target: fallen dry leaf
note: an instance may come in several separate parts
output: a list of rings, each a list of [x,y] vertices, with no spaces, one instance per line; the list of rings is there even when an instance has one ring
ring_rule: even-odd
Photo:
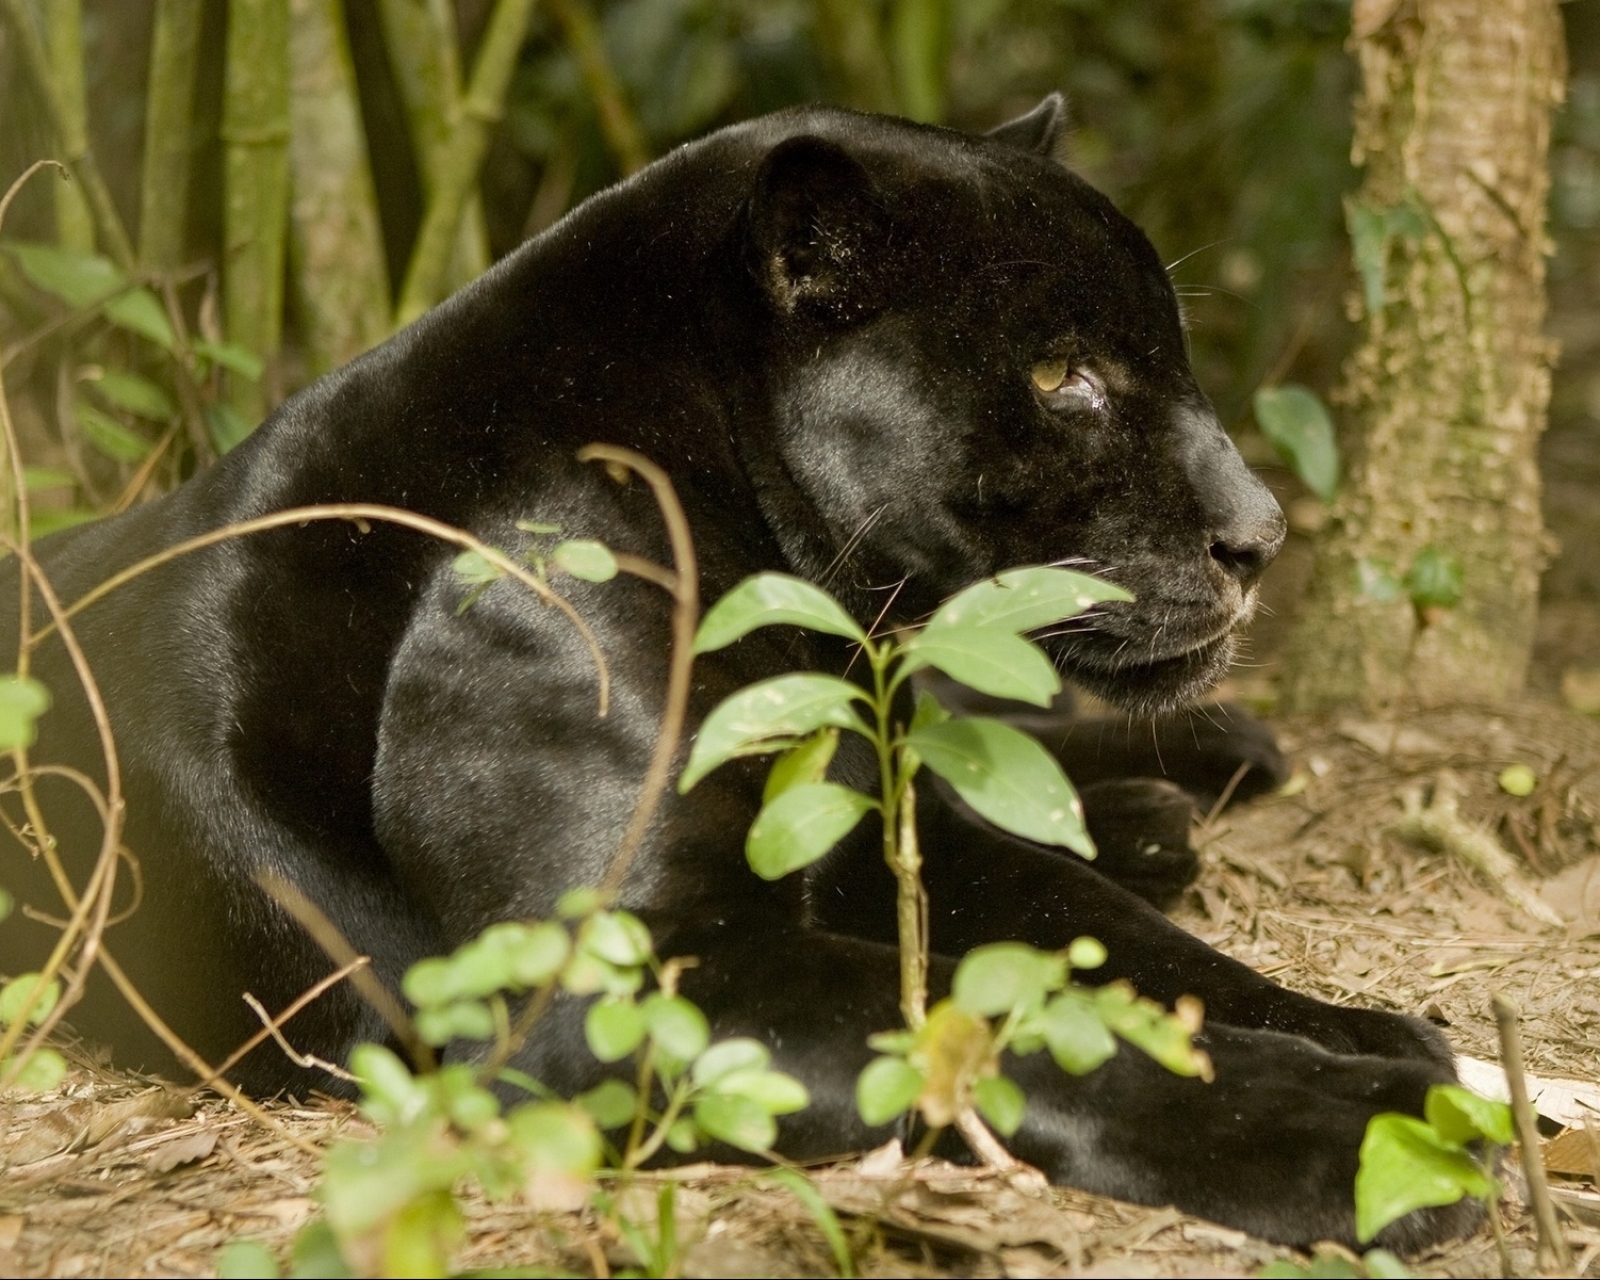
[[[208,1128],[195,1131],[161,1144],[147,1154],[144,1161],[145,1167],[153,1173],[164,1173],[182,1165],[194,1162],[208,1157],[216,1147],[219,1135],[215,1129]]]

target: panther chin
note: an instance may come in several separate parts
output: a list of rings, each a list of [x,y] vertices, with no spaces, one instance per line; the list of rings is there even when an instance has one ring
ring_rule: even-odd
[[[1078,642],[1054,647],[1053,655],[1062,671],[1080,688],[1115,706],[1138,716],[1152,716],[1176,710],[1201,698],[1217,686],[1229,670],[1238,646],[1241,622],[1223,632],[1169,656],[1147,661],[1134,661],[1118,654],[1133,646],[1114,645],[1108,654],[1104,644]]]

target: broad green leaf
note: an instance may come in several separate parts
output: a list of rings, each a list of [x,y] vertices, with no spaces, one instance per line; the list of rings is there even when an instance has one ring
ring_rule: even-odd
[[[386,1276],[442,1277],[449,1275],[449,1257],[460,1243],[465,1231],[462,1215],[450,1190],[440,1188],[408,1199],[393,1216],[383,1231],[381,1273]]]
[[[502,575],[502,570],[480,553],[474,550],[464,550],[452,560],[452,570],[458,581],[464,585],[481,586],[496,582]]]
[[[577,886],[564,892],[558,900],[556,906],[556,915],[563,919],[579,919],[589,916],[609,904],[612,899],[610,895],[590,886]]]
[[[493,1015],[487,1006],[477,1001],[461,1001],[440,1006],[420,1009],[414,1019],[419,1035],[430,1045],[442,1046],[457,1038],[487,1040],[493,1037],[495,1029]]]
[[[176,407],[164,388],[148,379],[138,375],[115,369],[104,369],[87,383],[114,408],[119,408],[151,421],[162,422],[170,420],[177,412]]]
[[[404,1125],[422,1113],[429,1105],[428,1093],[394,1053],[381,1045],[362,1043],[350,1053],[350,1069],[357,1077],[362,1089],[364,1109],[382,1125]]]
[[[866,736],[867,730],[851,703],[866,696],[859,687],[837,677],[818,674],[793,674],[766,680],[737,691],[717,706],[701,725],[688,762],[678,782],[679,793],[687,793],[707,772],[738,756],[772,751],[777,738],[783,745],[823,727],[849,728]]]
[[[742,1097],[754,1102],[770,1115],[790,1114],[804,1109],[809,1103],[809,1094],[804,1085],[786,1073],[756,1068],[744,1068],[725,1073],[707,1088],[708,1093]]]
[[[1424,1115],[1442,1141],[1463,1146],[1481,1137],[1501,1146],[1508,1146],[1516,1139],[1512,1109],[1505,1103],[1480,1096],[1463,1087],[1454,1085],[1435,1085],[1430,1088],[1425,1100]]]
[[[907,735],[906,741],[929,768],[946,780],[975,811],[1004,830],[1042,843],[1066,847],[1090,859],[1096,851],[1084,825],[1081,802],[1055,759],[1034,738],[996,720],[972,716],[929,726]]]
[[[721,598],[703,617],[695,638],[694,652],[698,654],[719,649],[762,626],[782,624],[795,625],[864,642],[866,632],[825,591],[801,579],[780,573],[761,573],[746,579]]]
[[[1452,608],[1459,604],[1462,594],[1462,570],[1458,559],[1432,546],[1425,546],[1418,553],[1404,580],[1404,585],[1414,607],[1420,610],[1430,608]]]
[[[764,1044],[750,1038],[736,1037],[714,1043],[698,1056],[692,1067],[691,1078],[698,1087],[709,1087],[723,1076],[733,1072],[753,1069],[764,1070],[770,1062],[770,1053]]]
[[[777,1137],[777,1127],[770,1113],[756,1102],[746,1097],[709,1092],[694,1103],[693,1112],[695,1121],[706,1134],[742,1150],[757,1153],[768,1151]]]
[[[1048,707],[1063,685],[1050,659],[1035,645],[1013,633],[995,626],[965,626],[951,624],[940,627],[931,627],[906,642],[904,671],[931,665],[965,685],[986,694]]]
[[[1073,1075],[1086,1075],[1112,1057],[1116,1051],[1115,1039],[1089,998],[1081,990],[1073,988],[1063,992],[1049,1003],[1037,1021],[1051,1055],[1062,1069]]]
[[[277,1280],[281,1273],[276,1257],[263,1243],[254,1240],[236,1239],[225,1244],[217,1255],[216,1268],[219,1280]]]
[[[53,1010],[61,995],[60,981],[53,978],[41,984],[41,975],[36,972],[26,972],[8,980],[0,990],[0,1026],[9,1026],[20,1018],[26,1010],[27,1025],[37,1025]]]
[[[48,245],[6,241],[4,248],[14,256],[24,274],[35,286],[61,299],[76,308],[86,308],[97,304],[128,283],[127,277],[109,260],[98,255],[81,253]]]
[[[1462,1148],[1442,1140],[1430,1125],[1419,1119],[1396,1113],[1383,1113],[1370,1120],[1360,1151],[1360,1165],[1355,1182],[1357,1239],[1364,1243],[1372,1239],[1386,1226],[1415,1209],[1452,1204],[1466,1196],[1484,1197],[1493,1192],[1494,1182]]]
[[[253,431],[253,424],[230,406],[220,400],[205,405],[202,412],[211,441],[219,456],[227,454],[245,440]]]
[[[264,363],[258,355],[237,344],[213,343],[202,339],[192,342],[192,349],[198,355],[251,381],[258,381],[264,370]]]
[[[649,1033],[660,1049],[681,1063],[689,1063],[705,1051],[710,1040],[710,1027],[703,1012],[690,1001],[680,996],[670,996],[657,992],[646,998],[642,1005],[642,1013]]]
[[[621,966],[642,965],[651,957],[653,944],[648,928],[636,917],[626,911],[608,910],[596,912],[580,928],[577,939],[580,948],[614,965]]]
[[[102,311],[108,320],[120,327],[152,341],[167,351],[172,351],[176,346],[176,338],[167,315],[161,304],[150,290],[140,287],[119,295],[106,303]]]
[[[51,701],[48,689],[34,678],[0,674],[0,751],[30,747],[36,739],[36,720],[49,708]]]
[[[641,966],[613,964],[581,948],[575,952],[561,973],[561,986],[574,995],[589,995],[599,993],[616,996],[629,995],[637,992],[643,985],[643,972]]]
[[[1014,1134],[1020,1126],[1024,1115],[1026,1100],[1024,1093],[1014,1082],[1004,1076],[996,1075],[979,1078],[973,1085],[973,1098],[979,1112],[1000,1135],[1008,1137]]]
[[[1385,1249],[1377,1248],[1366,1251],[1361,1258],[1369,1280],[1414,1280],[1414,1276],[1399,1257]]]
[[[599,583],[608,581],[615,577],[618,571],[618,565],[614,555],[604,544],[593,540],[570,540],[558,544],[551,553],[551,561],[564,572],[583,580]]]
[[[337,1238],[326,1216],[319,1216],[314,1218],[296,1234],[291,1249],[292,1271],[293,1280],[348,1280],[355,1275],[340,1250]]]
[[[538,1170],[586,1175],[598,1168],[602,1153],[600,1135],[589,1115],[579,1106],[563,1102],[544,1101],[524,1104],[510,1112],[507,1119],[511,1140]]]
[[[1107,959],[1107,951],[1103,944],[1093,937],[1081,936],[1071,943],[1067,952],[1067,962],[1072,969],[1092,970],[1101,967]]]
[[[571,952],[571,939],[566,929],[556,922],[543,922],[523,927],[507,948],[513,977],[517,983],[526,988],[538,987],[554,978]]]
[[[86,401],[80,398],[75,402],[73,413],[78,426],[88,443],[104,455],[118,462],[133,463],[143,460],[151,451],[153,443]]]
[[[60,1085],[66,1074],[68,1067],[65,1058],[57,1051],[48,1047],[39,1047],[27,1058],[11,1087],[25,1093],[41,1093],[53,1091]],[[0,1076],[9,1072],[15,1060],[14,1055],[0,1062]]]
[[[1118,1036],[1141,1050],[1170,1071],[1181,1076],[1210,1078],[1212,1067],[1208,1057],[1193,1047],[1191,1033],[1183,1021],[1155,1002],[1138,996],[1128,983],[1120,980],[1095,989],[1092,995],[1096,1010],[1108,1028]]]
[[[969,951],[958,965],[953,979],[952,996],[956,1003],[968,1012],[986,1016],[1004,1015],[1017,1006],[1034,1004],[1062,986],[1066,979],[1066,961],[1061,955],[1041,951],[1021,942],[1001,942],[981,946]]]
[[[612,1063],[631,1054],[643,1040],[646,1030],[646,1020],[640,1008],[630,999],[607,998],[592,1004],[585,1015],[585,1037],[590,1050],[601,1062]]]
[[[896,1056],[874,1058],[862,1072],[857,1081],[856,1093],[858,1110],[864,1122],[872,1126],[885,1124],[903,1114],[915,1105],[926,1083],[924,1074],[904,1059]]]
[[[501,1105],[495,1094],[477,1084],[477,1070],[468,1063],[455,1063],[446,1066],[428,1077],[429,1082],[436,1090],[451,1121],[464,1131],[474,1133],[500,1117]]]
[[[1015,633],[1034,631],[1072,617],[1101,602],[1132,600],[1132,596],[1125,590],[1106,581],[1075,571],[1047,566],[1033,566],[1008,570],[967,588],[945,603],[934,615],[923,634],[947,627],[994,627]]]
[[[785,791],[797,785],[821,782],[825,780],[827,769],[837,749],[840,732],[834,728],[823,728],[776,758],[770,768],[763,793],[763,804],[770,803]]]
[[[633,1086],[619,1079],[608,1079],[589,1091],[578,1095],[573,1101],[584,1109],[602,1130],[616,1129],[630,1122],[636,1113],[637,1093]]]
[[[931,725],[942,723],[951,719],[951,713],[938,703],[932,695],[923,690],[917,690],[910,730],[914,732]]]
[[[1340,463],[1333,423],[1320,398],[1307,388],[1297,384],[1258,388],[1253,401],[1256,418],[1264,435],[1307,487],[1325,502],[1332,502],[1338,486]]]
[[[850,788],[827,782],[802,784],[786,791],[760,811],[747,834],[746,855],[753,870],[766,880],[776,880],[823,857],[870,811],[878,808],[877,802]]]

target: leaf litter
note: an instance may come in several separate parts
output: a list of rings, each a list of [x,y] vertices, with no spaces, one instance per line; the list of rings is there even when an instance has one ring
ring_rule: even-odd
[[[1537,1098],[1560,1098],[1559,1122],[1546,1118],[1545,1158],[1580,1275],[1600,1276],[1600,1111],[1583,1121],[1600,1099],[1600,724],[1552,705],[1524,702],[1510,708],[1409,713],[1399,750],[1390,726],[1293,720],[1277,727],[1299,770],[1285,794],[1230,811],[1196,831],[1205,870],[1174,915],[1187,929],[1287,985],[1342,1005],[1353,1003],[1426,1017],[1441,1025],[1478,1080],[1492,1080],[1499,1049],[1489,996],[1502,991],[1520,1008],[1524,1051]],[[317,1162],[292,1139],[322,1146],[369,1128],[348,1102],[281,1098],[266,1108],[281,1131],[268,1131],[221,1099],[111,1068],[89,1046],[63,1039],[72,1070],[54,1095],[0,1099],[0,1276],[211,1276],[224,1244],[249,1237],[285,1256],[295,1232],[316,1213]],[[840,1219],[860,1276],[1247,1276],[1288,1251],[1170,1209],[1134,1206],[1001,1173],[926,1159],[907,1164],[888,1148],[809,1171],[823,1200]],[[630,1195],[651,1206],[660,1180],[675,1182],[680,1274],[688,1276],[806,1276],[838,1273],[824,1232],[809,1208],[754,1169],[701,1164],[642,1178]],[[489,1201],[470,1189],[462,1199],[469,1228],[457,1268],[535,1267],[592,1276],[637,1264],[614,1225],[588,1211],[557,1213]],[[1545,923],[1450,851],[1403,836],[1407,798],[1428,805],[1444,777],[1454,817],[1504,849],[1558,923]],[[1488,1230],[1410,1262],[1418,1276],[1499,1275]],[[1535,1274],[1533,1230],[1515,1154],[1507,1156],[1504,1213],[1513,1259],[1522,1274]],[[1496,781],[1513,764],[1531,768],[1537,783],[1526,797],[1509,794]]]

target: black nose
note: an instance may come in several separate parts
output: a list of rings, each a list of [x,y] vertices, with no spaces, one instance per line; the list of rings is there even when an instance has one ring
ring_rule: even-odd
[[[1281,549],[1286,535],[1286,521],[1275,500],[1263,492],[1266,502],[1251,503],[1252,510],[1229,522],[1229,526],[1217,532],[1209,547],[1209,554],[1228,574],[1245,586],[1252,585],[1259,578]]]

